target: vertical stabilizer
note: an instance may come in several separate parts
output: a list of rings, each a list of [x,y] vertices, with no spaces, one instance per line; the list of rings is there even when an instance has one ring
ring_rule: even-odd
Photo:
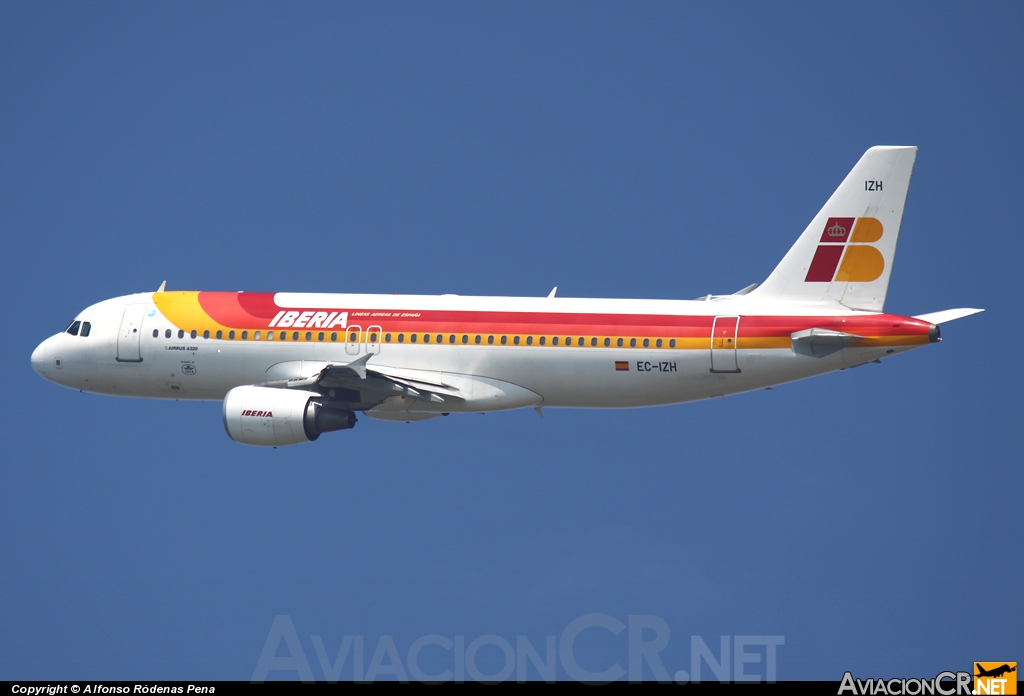
[[[879,312],[883,310],[909,184],[917,151],[917,147],[875,146],[866,152],[764,283],[750,294],[761,298],[785,301],[805,305],[842,305],[851,309]]]

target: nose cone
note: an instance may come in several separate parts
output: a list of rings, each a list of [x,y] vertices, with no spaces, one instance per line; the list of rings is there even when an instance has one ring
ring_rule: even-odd
[[[50,337],[38,345],[31,355],[31,361],[33,369],[41,376],[49,380],[53,381],[53,372],[56,368],[55,362],[56,358],[53,348],[53,345],[56,337]]]

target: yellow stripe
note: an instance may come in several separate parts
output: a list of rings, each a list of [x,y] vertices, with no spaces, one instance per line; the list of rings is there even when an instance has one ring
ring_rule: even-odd
[[[216,322],[204,311],[199,303],[197,291],[173,291],[153,293],[153,300],[159,311],[175,326],[186,331],[196,330],[201,334],[204,330],[217,331],[230,329]]]

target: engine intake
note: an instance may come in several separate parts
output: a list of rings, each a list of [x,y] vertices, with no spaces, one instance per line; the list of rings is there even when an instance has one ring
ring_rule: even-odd
[[[239,443],[258,446],[279,446],[297,444],[316,440],[321,433],[352,428],[356,422],[355,412],[337,409],[322,404],[320,395],[310,391],[282,389],[254,386],[243,386],[232,389],[225,397],[223,404],[224,426],[230,438]]]

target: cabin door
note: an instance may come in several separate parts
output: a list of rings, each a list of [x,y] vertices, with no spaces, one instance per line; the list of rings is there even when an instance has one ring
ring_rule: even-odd
[[[736,348],[739,316],[716,317],[713,324],[711,340],[711,372],[720,373],[734,373],[741,372],[738,368]]]

